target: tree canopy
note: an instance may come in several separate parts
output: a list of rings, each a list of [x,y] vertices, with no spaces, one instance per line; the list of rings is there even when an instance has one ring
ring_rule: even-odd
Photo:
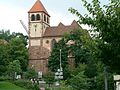
[[[10,33],[10,31],[8,30],[1,30],[0,33],[0,66],[1,70],[0,71],[0,75],[3,75],[7,70],[7,68],[10,62],[12,62],[16,60],[19,60],[20,64],[20,69],[21,67],[22,71],[26,71],[28,64],[28,51],[26,46],[27,44],[27,36],[26,36],[21,33],[14,33],[16,32]]]
[[[79,21],[78,22],[80,23],[89,25],[91,27],[91,31],[95,32],[94,33],[98,32],[95,38],[98,39],[98,47],[99,51],[98,54],[98,58],[103,61],[105,65],[109,66],[113,72],[115,72],[120,73],[120,61],[119,63],[120,57],[120,52],[119,54],[120,48],[120,38],[119,40],[120,34],[120,1],[118,0],[113,0],[109,1],[109,4],[102,7],[99,0],[92,0],[92,3],[88,3],[86,0],[82,0],[86,9],[88,10],[89,14],[82,15],[76,10],[74,8],[70,8],[69,11],[74,14],[75,14],[79,17]]]

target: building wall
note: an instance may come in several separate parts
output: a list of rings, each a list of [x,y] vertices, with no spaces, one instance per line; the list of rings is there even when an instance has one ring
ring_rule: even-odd
[[[39,39],[31,39],[31,46],[41,46],[41,40]]]
[[[47,72],[48,70],[47,66],[48,60],[47,58],[43,59],[35,60],[30,60],[29,63],[30,67],[36,68],[34,69],[38,72],[42,72],[43,74]]]
[[[43,38],[43,47],[47,48],[50,52],[51,51],[52,41],[54,39],[55,39],[57,43],[61,38],[62,37],[45,37],[47,38]]]

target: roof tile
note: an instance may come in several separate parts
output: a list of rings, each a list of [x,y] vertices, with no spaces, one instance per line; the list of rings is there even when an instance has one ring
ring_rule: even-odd
[[[39,12],[43,12],[49,15],[45,8],[41,2],[40,0],[37,0],[33,6],[28,12],[29,13]]]
[[[61,23],[59,23],[59,25],[55,27],[47,27],[43,36],[46,37],[59,37],[64,35],[64,33],[68,33],[74,29],[80,27],[81,28],[76,21],[73,21],[71,25],[66,26]]]

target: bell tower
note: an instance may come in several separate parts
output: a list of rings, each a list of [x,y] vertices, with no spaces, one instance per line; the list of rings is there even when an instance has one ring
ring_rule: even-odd
[[[40,0],[37,0],[33,6],[28,12],[28,23],[29,27],[28,25],[29,29],[29,40],[30,38],[29,42],[30,40],[29,45],[32,46],[42,46],[42,38],[46,28],[50,26],[50,16],[44,7]]]

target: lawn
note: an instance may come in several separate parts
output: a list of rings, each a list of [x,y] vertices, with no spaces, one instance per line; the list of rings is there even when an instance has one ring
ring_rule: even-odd
[[[1,82],[0,83],[0,90],[28,90],[23,88],[22,88],[13,84],[9,82],[3,82],[5,81]]]

